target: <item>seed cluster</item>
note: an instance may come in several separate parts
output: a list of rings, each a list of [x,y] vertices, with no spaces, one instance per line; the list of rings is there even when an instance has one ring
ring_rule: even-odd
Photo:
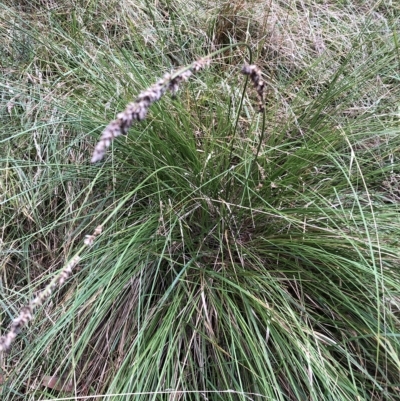
[[[149,107],[163,96],[168,89],[173,95],[178,91],[180,83],[186,81],[192,74],[197,72],[204,68],[210,64],[210,59],[206,57],[192,63],[189,69],[185,69],[181,72],[177,72],[173,74],[165,74],[163,78],[139,94],[135,102],[129,103],[124,111],[118,114],[116,119],[111,122],[104,130],[94,150],[91,162],[94,163],[102,160],[108,147],[114,139],[122,134],[126,134],[134,121],[141,121],[145,119],[147,115]]]
[[[47,285],[45,289],[38,294],[28,305],[21,308],[20,313],[12,322],[9,332],[0,338],[0,352],[9,350],[13,341],[21,331],[23,327],[27,325],[33,318],[34,309],[42,305],[44,301],[50,297],[55,289],[63,285],[64,283],[72,273],[73,268],[78,264],[80,260],[79,256],[75,256],[53,280]]]
[[[92,235],[86,235],[84,240],[84,244],[88,246],[89,246],[93,245],[94,241],[98,235],[100,235],[102,231],[102,226],[100,225],[98,226],[97,226]]]
[[[250,78],[253,83],[258,95],[259,101],[258,106],[259,104],[259,112],[263,112],[265,107],[264,91],[265,87],[265,82],[263,81],[261,71],[259,67],[255,65],[246,65],[248,64],[244,65],[241,71],[244,75],[249,75]]]

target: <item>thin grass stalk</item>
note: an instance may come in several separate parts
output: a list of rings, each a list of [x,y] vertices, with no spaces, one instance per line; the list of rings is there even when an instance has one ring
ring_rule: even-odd
[[[259,153],[260,152],[264,137],[266,117],[264,91],[265,87],[265,83],[262,78],[261,71],[257,66],[253,65],[245,65],[242,70],[242,73],[250,77],[257,92],[259,100],[259,110],[262,114],[262,123],[260,137],[256,153],[250,164],[246,177],[244,186],[243,187],[243,192],[241,202],[242,204],[245,192],[248,187],[248,182],[254,165],[257,161]]]
[[[229,169],[230,165],[232,158],[234,146],[236,138],[237,128],[239,121],[240,112],[242,108],[244,99],[245,93],[247,89],[248,80],[248,76],[246,76],[245,82],[243,88],[242,94],[239,103],[238,111],[237,116],[235,120],[234,130],[233,131],[233,136],[230,143],[230,150],[228,158],[227,167]],[[227,184],[226,193],[226,198],[228,199],[230,194],[231,184],[231,180],[228,180]],[[250,54],[250,61],[251,59],[251,52]]]
[[[234,131],[234,136],[231,141],[230,146],[230,151],[228,160],[230,164],[230,162],[232,158],[234,142],[236,137],[237,128],[238,126],[240,113],[242,108],[243,104],[244,97],[247,89],[248,79],[248,74],[246,74],[246,78],[241,97],[240,98],[238,110],[236,119],[235,120]],[[252,62],[252,52],[250,48],[249,49],[249,63],[251,66]],[[227,193],[228,195],[228,190]]]

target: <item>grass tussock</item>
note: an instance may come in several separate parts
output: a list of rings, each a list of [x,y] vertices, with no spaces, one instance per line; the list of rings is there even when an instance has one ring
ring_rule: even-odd
[[[273,400],[397,400],[400,386],[399,334],[400,326],[399,223],[400,171],[397,155],[399,147],[399,7],[381,2],[301,2],[179,3],[123,0],[118,2],[2,2],[0,16],[1,93],[0,116],[2,127],[0,159],[0,301],[1,343],[0,366],[0,395],[5,401],[92,398],[112,400],[144,399]],[[212,60],[207,69],[197,68],[196,60]]]

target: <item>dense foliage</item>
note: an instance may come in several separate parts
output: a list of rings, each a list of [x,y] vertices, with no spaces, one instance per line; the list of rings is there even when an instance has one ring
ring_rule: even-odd
[[[130,400],[397,400],[400,387],[400,336],[399,203],[400,195],[399,134],[400,6],[379,2],[279,1],[222,3],[76,0],[15,2],[6,0],[0,6],[0,123],[0,319],[2,335],[19,312],[79,253],[81,259],[70,277],[35,314],[28,328],[20,332],[9,353],[0,354],[0,394],[3,400],[97,399]],[[167,95],[152,105],[145,121],[135,123],[126,135],[114,140],[103,161],[91,164],[92,152],[106,125],[143,91],[164,75],[223,47],[209,66],[181,84],[176,96]],[[259,114],[255,89],[240,72],[250,53],[244,42],[251,48],[252,61],[260,67],[266,84],[265,111]],[[90,248],[82,243],[99,225],[103,229]]]

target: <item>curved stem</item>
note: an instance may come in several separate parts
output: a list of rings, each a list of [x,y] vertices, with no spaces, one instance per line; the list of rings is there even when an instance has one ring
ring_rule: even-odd
[[[254,165],[257,161],[258,156],[260,151],[264,136],[265,126],[265,119],[266,121],[265,112],[265,108],[263,111],[262,122],[262,124],[260,138],[255,156],[252,160],[249,167],[244,184],[244,187],[241,200],[242,204],[243,200],[250,176],[251,173]]]
[[[240,43],[232,44],[219,49],[209,54],[202,59],[210,59],[216,56],[221,53],[222,53],[231,48],[237,47],[244,46],[248,49],[249,53],[249,62],[251,65],[252,61],[252,51],[250,47],[247,43],[242,42]],[[176,78],[182,74],[184,72],[193,68],[193,65],[198,61],[194,61],[194,62],[176,71],[172,74],[171,75],[170,80],[172,80]]]
[[[230,146],[230,150],[228,158],[228,163],[227,168],[228,168],[231,162],[232,158],[237,129],[239,121],[239,118],[243,104],[244,97],[247,89],[248,80],[248,76],[246,76],[245,82],[243,88],[239,103],[239,106],[235,121],[232,138],[229,145]],[[240,43],[237,45],[242,45],[246,46],[249,52],[249,64],[252,64],[252,51],[250,47],[245,43],[240,44]],[[229,180],[228,179],[227,186],[225,193],[225,197],[228,198],[229,196],[230,191],[231,187],[231,180]]]

